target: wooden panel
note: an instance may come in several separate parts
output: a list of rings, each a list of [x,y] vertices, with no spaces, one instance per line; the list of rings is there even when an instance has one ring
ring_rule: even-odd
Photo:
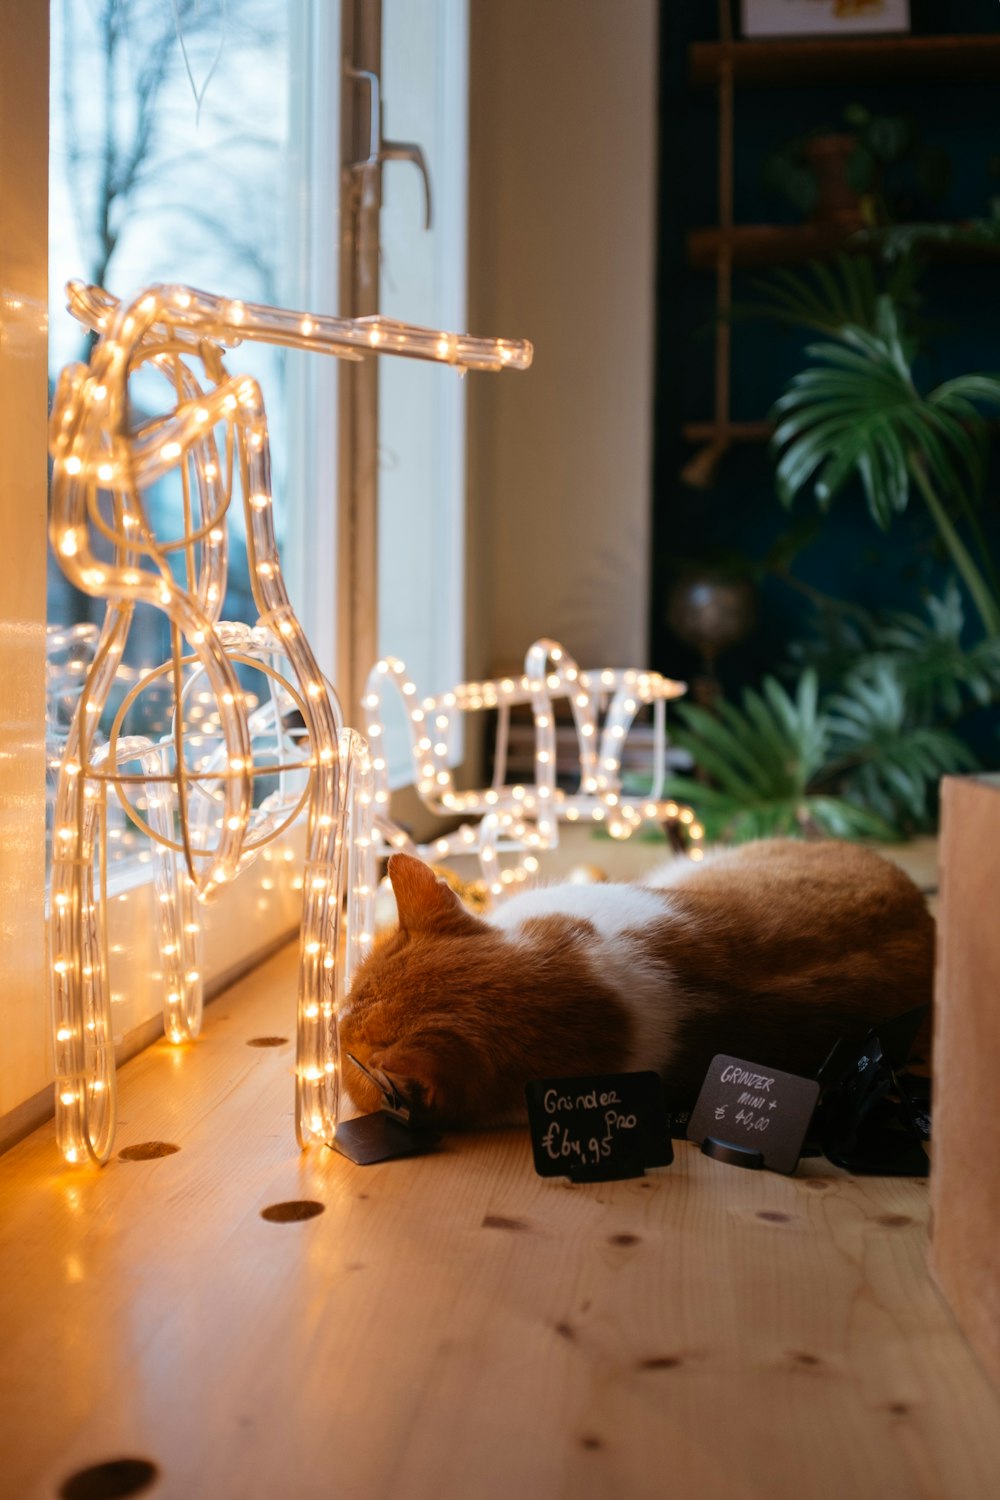
[[[143,1456],[161,1469],[157,1497],[352,1497],[505,1497],[696,1497],[700,1500],[914,1500],[988,1500],[1000,1461],[1000,1403],[926,1273],[927,1186],[921,1181],[853,1179],[823,1162],[806,1163],[795,1178],[738,1172],[680,1144],[675,1165],[634,1181],[578,1186],[535,1177],[523,1131],[451,1135],[438,1155],[361,1169],[322,1150],[299,1155],[292,1140],[292,1047],[248,1048],[253,1035],[292,1033],[295,960],[289,949],[211,1007],[203,1041],[180,1051],[158,1044],[123,1070],[121,1146],[156,1138],[179,1145],[177,1154],[82,1172],[64,1170],[46,1129],[0,1159],[0,1494],[48,1500],[71,1471],[112,1457]],[[317,1199],[326,1211],[304,1223],[265,1223],[261,1208],[288,1199]]]
[[[558,638],[585,664],[646,662],[648,651],[656,228],[657,28],[662,7],[651,0],[504,0],[479,2],[470,8],[469,327],[532,337],[537,357],[524,375],[469,380],[470,624],[468,675],[484,675],[495,661],[522,661],[529,643],[542,635]]]
[[[0,0],[0,33],[7,41],[0,51],[0,483],[4,537],[0,560],[0,974],[0,1116],[20,1106],[48,1082],[51,1056],[44,939],[45,822],[45,675],[47,440],[47,299],[48,7],[25,0]]]
[[[846,82],[852,85],[877,80],[992,80],[1000,78],[1000,37],[994,34],[905,37],[831,38],[812,40],[774,39],[726,43],[697,43],[690,48],[690,80],[694,86],[707,86],[719,81],[723,60],[731,59],[735,83],[747,85],[804,85]]]
[[[1000,778],[948,778],[944,779],[941,860],[942,887],[936,1005],[935,1167],[932,1198],[934,1216],[933,1265],[937,1278],[962,1327],[996,1378],[1000,1378],[1000,1161],[993,1132],[1000,1061],[1000,934],[993,916],[1000,879]]]

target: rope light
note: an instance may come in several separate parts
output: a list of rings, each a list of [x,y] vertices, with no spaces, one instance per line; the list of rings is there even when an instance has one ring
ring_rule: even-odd
[[[49,429],[53,467],[50,538],[61,567],[74,587],[106,602],[105,616],[63,745],[55,802],[50,933],[56,1052],[56,1134],[67,1161],[106,1161],[114,1141],[116,1092],[107,941],[107,816],[109,793],[154,843],[165,1032],[175,1042],[198,1035],[202,1002],[201,926],[197,909],[272,844],[301,812],[307,821],[297,1011],[296,1130],[299,1143],[332,1142],[339,1114],[340,1074],[336,1013],[350,973],[371,942],[374,881],[369,877],[376,803],[373,759],[364,738],[345,726],[336,693],[324,678],[285,589],[274,528],[267,417],[257,382],[226,370],[223,353],[249,339],[357,360],[373,353],[429,360],[467,370],[526,369],[533,355],[527,342],[477,338],[376,317],[347,320],[223,298],[187,286],[153,286],[126,303],[91,285],[69,283],[69,310],[98,335],[88,363],[67,366],[59,377]],[[163,665],[143,674],[117,712],[106,744],[97,731],[118,673],[138,602],[162,611],[170,625],[170,653]],[[228,530],[234,506],[243,507],[251,590],[259,617],[253,628],[220,620],[228,573]],[[144,365],[159,373],[171,392],[167,411],[137,428],[130,423],[129,381]],[[168,687],[172,701],[169,729],[158,739],[125,733],[127,714],[147,693]],[[184,523],[177,537],[158,535],[148,491],[168,474],[180,476]],[[248,705],[237,668],[261,671],[269,684],[265,704]],[[277,778],[277,789],[260,799],[257,787],[262,777]]]
[[[456,855],[476,855],[485,887],[495,900],[533,880],[539,870],[538,853],[557,847],[560,821],[603,823],[612,837],[623,841],[649,823],[676,828],[692,860],[703,858],[703,830],[689,808],[663,797],[667,742],[665,704],[686,692],[686,684],[648,670],[603,668],[582,670],[559,642],[544,637],[530,645],[521,676],[460,684],[438,696],[421,699],[402,661],[387,656],[375,664],[368,677],[362,703],[368,742],[380,748],[385,731],[384,713],[387,690],[398,694],[406,711],[415,785],[425,806],[436,815],[463,818],[459,828],[417,848],[389,816],[388,764],[383,749],[376,749],[373,760],[375,827],[380,841],[370,860],[373,875],[376,856],[404,847],[434,862]],[[460,714],[494,710],[498,716],[491,786],[459,792],[454,785],[450,761]],[[640,796],[624,791],[622,765],[628,736],[641,710],[652,708],[653,735],[648,764],[649,790]],[[528,782],[507,781],[507,754],[511,709],[530,707],[534,730],[533,775]],[[555,703],[568,701],[576,738],[577,784],[571,791],[557,785]],[[501,853],[515,856],[502,865]]]

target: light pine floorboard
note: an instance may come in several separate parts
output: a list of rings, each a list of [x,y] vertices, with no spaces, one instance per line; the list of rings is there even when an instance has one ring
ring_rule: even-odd
[[[156,1138],[181,1147],[171,1156],[80,1171],[62,1167],[49,1126],[0,1158],[0,1495],[6,1500],[51,1497],[78,1468],[122,1456],[146,1457],[160,1470],[150,1494],[181,1500],[317,1500],[668,1497],[684,1500],[987,1500],[1000,1494],[1000,1402],[927,1275],[927,1187],[922,1181],[854,1179],[824,1162],[805,1162],[793,1178],[729,1169],[679,1142],[675,1164],[633,1181],[576,1186],[535,1176],[525,1131],[450,1135],[438,1154],[360,1169],[323,1148],[299,1154],[293,1138],[293,1047],[250,1048],[249,1037],[293,1031],[295,951],[288,948],[210,1007],[202,1040],[181,1050],[159,1043],[124,1067],[118,1148]],[[266,1223],[260,1209],[290,1199],[317,1199],[326,1211],[306,1222]]]

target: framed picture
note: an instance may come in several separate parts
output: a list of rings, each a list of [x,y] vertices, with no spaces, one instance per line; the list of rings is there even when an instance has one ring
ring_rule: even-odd
[[[830,36],[863,33],[882,33],[905,32],[909,30],[909,0],[741,0],[741,22],[744,37]]]

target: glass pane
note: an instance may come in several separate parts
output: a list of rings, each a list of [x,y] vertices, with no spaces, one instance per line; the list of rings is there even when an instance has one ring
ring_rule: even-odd
[[[422,697],[446,691],[462,678],[464,629],[465,387],[455,370],[416,361],[386,359],[379,369],[379,651],[403,659]],[[384,165],[381,234],[380,308],[386,315],[454,331],[466,330],[467,0],[383,0],[383,131],[390,140],[417,143],[424,151],[431,183],[432,227],[425,228],[426,201],[420,172],[411,161],[390,160]],[[401,713],[388,727],[390,771],[396,783],[413,779]]]
[[[288,250],[284,240],[289,172],[289,7],[270,0],[173,0],[53,0],[52,13],[50,221],[50,380],[67,361],[87,359],[91,336],[65,310],[64,284],[78,277],[126,298],[153,282],[182,282],[251,301],[283,301]],[[104,603],[75,592],[50,558],[48,614],[50,627],[49,760],[55,760],[104,612]],[[276,525],[283,532],[286,461],[285,382],[290,355],[280,350],[249,343],[226,356],[230,372],[252,374],[263,388],[271,436]],[[151,606],[137,607],[115,692],[100,725],[105,735],[118,705],[144,669],[157,666],[170,655],[167,618]],[[222,618],[252,622],[257,618],[249,587],[242,513],[235,506],[230,517],[230,567]],[[179,470],[151,490],[147,500],[156,535],[175,537],[182,532],[183,496]],[[150,370],[130,386],[133,425],[149,420],[171,403],[171,390]],[[143,696],[141,713],[129,720],[129,731],[157,737],[166,730],[172,701],[167,688]],[[121,817],[111,825],[109,855],[143,857],[138,832]]]

